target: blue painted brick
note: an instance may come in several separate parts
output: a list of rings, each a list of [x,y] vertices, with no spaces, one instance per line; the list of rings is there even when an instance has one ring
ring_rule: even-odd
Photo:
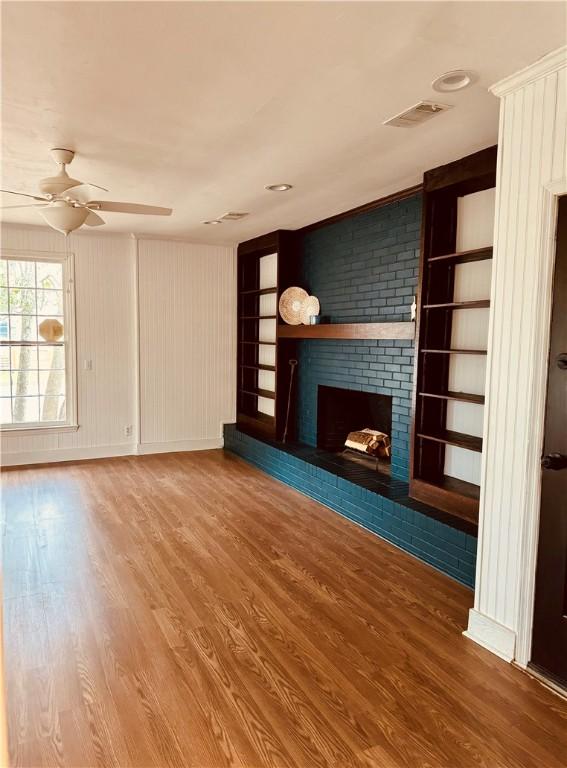
[[[410,303],[417,284],[421,214],[421,196],[417,196],[379,209],[345,219],[313,231],[305,239],[300,284],[320,299],[322,314],[332,322],[379,322],[409,320]],[[316,445],[316,420],[317,386],[323,384],[391,395],[393,400],[393,414],[401,412],[407,418],[398,423],[392,446],[392,474],[402,480],[408,480],[410,415],[413,368],[413,343],[408,340],[374,340],[346,343],[339,341],[305,340],[299,346],[298,395],[298,435],[300,442]]]

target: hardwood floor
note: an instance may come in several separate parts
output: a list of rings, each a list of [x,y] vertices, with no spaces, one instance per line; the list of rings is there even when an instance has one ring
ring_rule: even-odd
[[[132,766],[353,768],[517,766],[539,768],[567,765],[567,704],[532,679],[462,637],[472,592],[230,455],[214,452],[133,457],[2,472],[3,492],[5,660],[11,766]]]

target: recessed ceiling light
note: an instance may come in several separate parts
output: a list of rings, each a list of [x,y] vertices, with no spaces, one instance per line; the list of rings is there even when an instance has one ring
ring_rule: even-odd
[[[215,220],[210,220],[204,221],[201,223],[208,225],[218,225],[223,223],[221,220],[217,219]]]
[[[475,77],[474,72],[463,70],[455,70],[453,71],[447,72],[436,78],[432,83],[432,88],[439,92],[451,92],[463,89],[469,86],[474,81]]]
[[[265,186],[265,189],[269,191],[280,192],[287,191],[291,189],[292,189],[292,185],[283,183],[284,184],[277,184],[269,185]]]
[[[238,212],[230,211],[220,217],[221,221],[236,221],[241,219],[249,215],[247,212]]]

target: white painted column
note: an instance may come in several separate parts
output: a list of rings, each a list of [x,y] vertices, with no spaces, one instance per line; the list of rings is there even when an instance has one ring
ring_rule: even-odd
[[[567,46],[493,86],[492,92],[501,99],[492,281],[481,489],[479,539],[475,599],[466,635],[505,659],[526,665],[530,657],[541,477],[540,460],[542,450],[554,258],[557,196],[567,193]]]

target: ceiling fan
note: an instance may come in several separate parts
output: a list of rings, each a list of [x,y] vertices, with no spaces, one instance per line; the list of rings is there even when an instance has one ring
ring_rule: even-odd
[[[74,151],[60,148],[50,149],[51,157],[59,167],[58,174],[40,180],[39,187],[41,195],[35,195],[7,190],[0,190],[3,193],[30,198],[36,202],[26,204],[2,206],[1,208],[36,208],[49,226],[67,235],[84,224],[91,226],[100,226],[106,222],[95,211],[168,216],[172,214],[172,209],[161,207],[129,203],[90,199],[92,194],[92,188],[108,191],[104,188],[91,183],[84,183],[69,176],[65,167],[71,163],[75,155]]]

